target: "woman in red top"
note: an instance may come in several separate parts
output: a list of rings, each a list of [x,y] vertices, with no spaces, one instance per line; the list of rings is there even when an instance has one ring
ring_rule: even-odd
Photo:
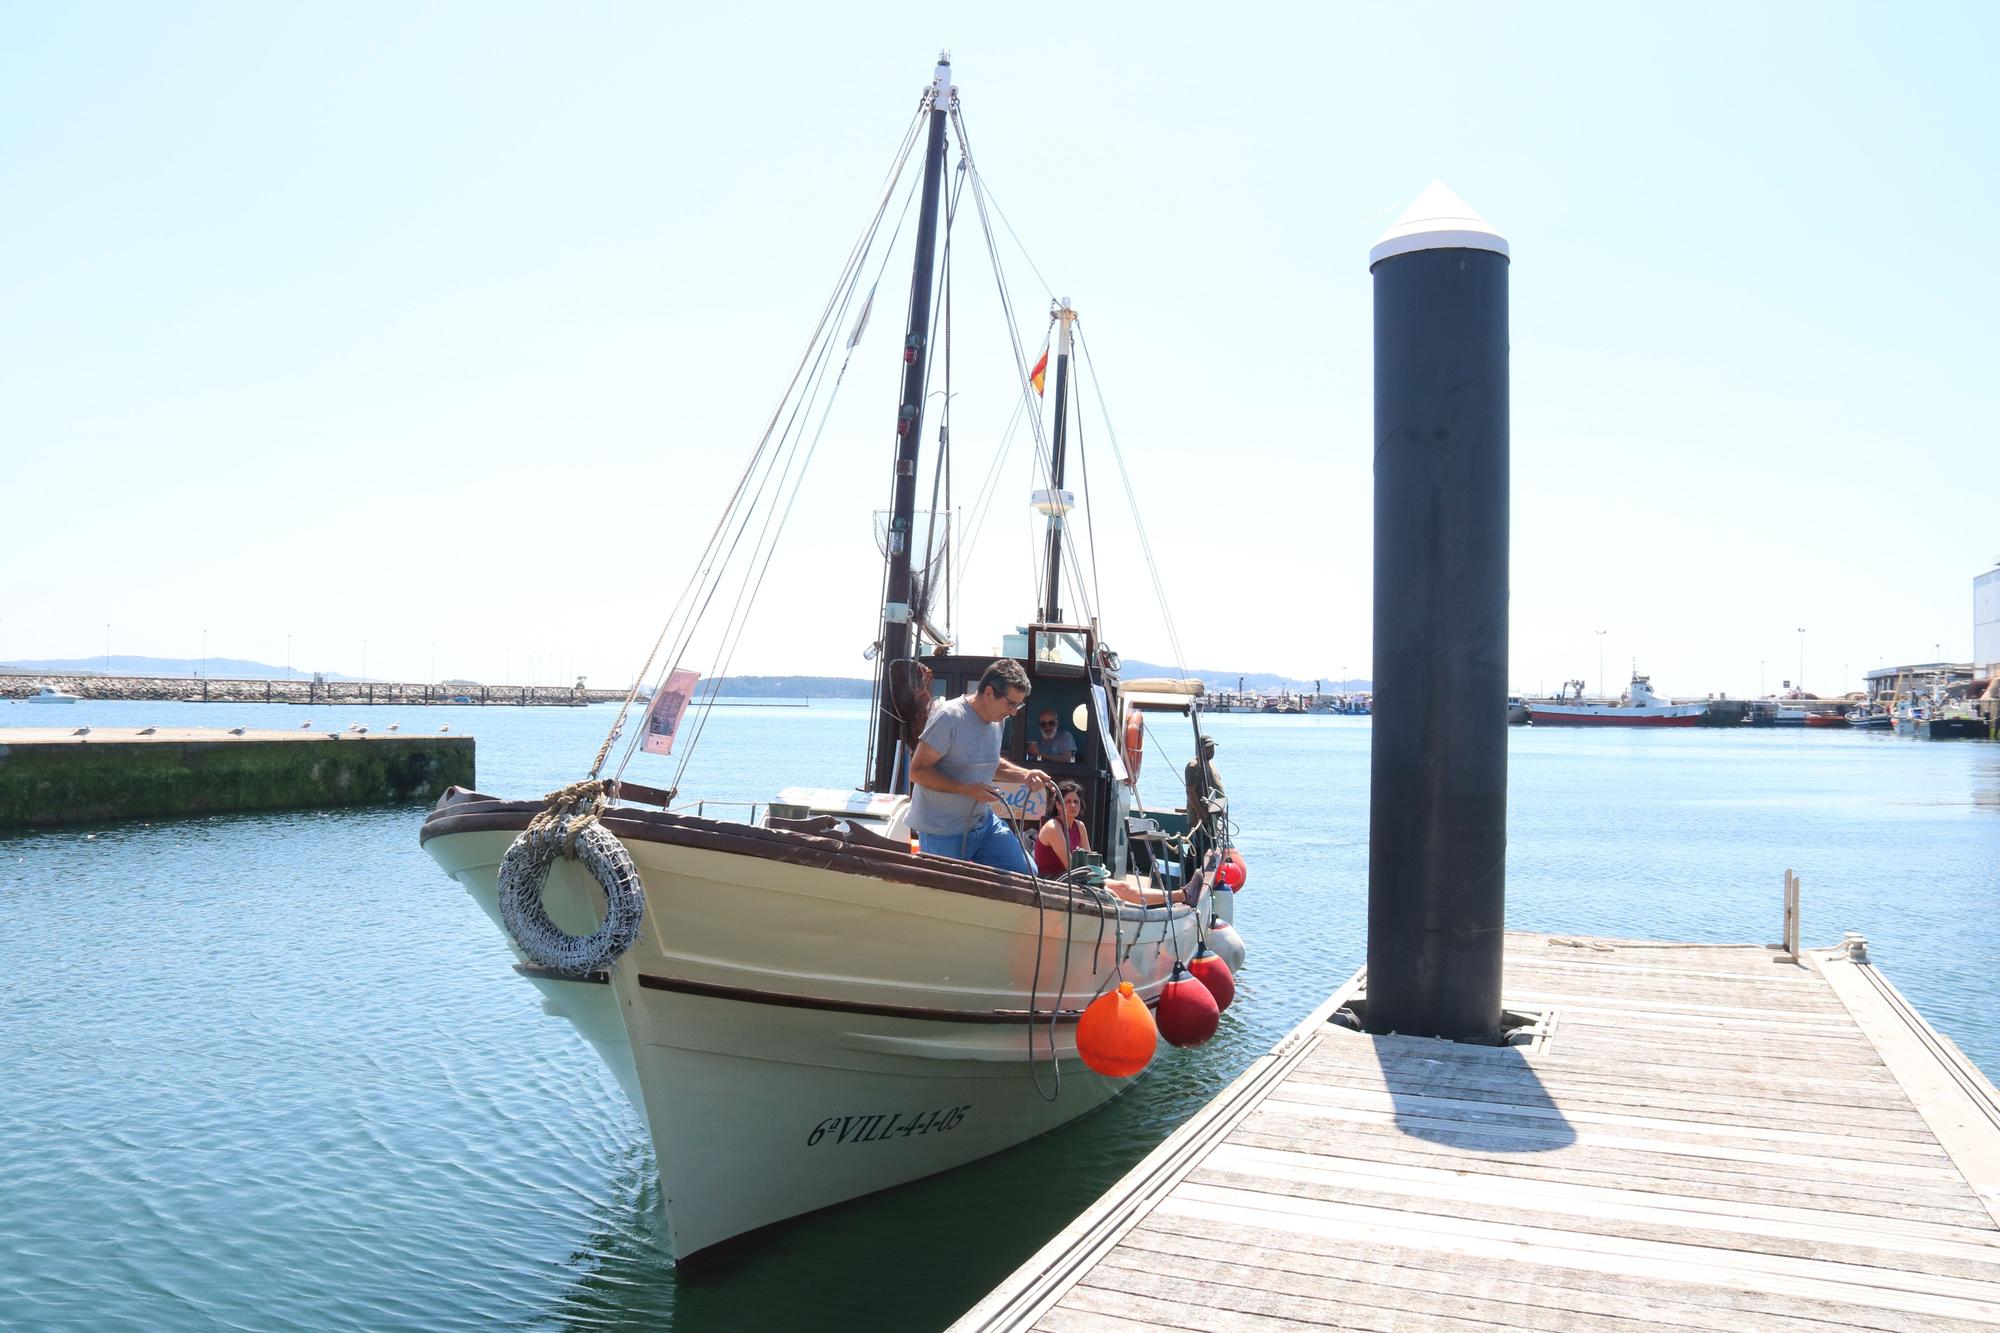
[[[1087,834],[1080,819],[1081,793],[1078,784],[1070,780],[1059,784],[1051,816],[1041,827],[1035,845],[1036,870],[1047,879],[1059,876],[1069,868],[1072,852],[1091,850]]]

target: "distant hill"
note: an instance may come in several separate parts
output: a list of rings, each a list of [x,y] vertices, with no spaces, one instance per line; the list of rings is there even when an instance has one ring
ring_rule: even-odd
[[[733,676],[723,678],[717,693],[726,698],[780,698],[867,699],[872,693],[873,679],[818,676]]]
[[[739,676],[725,678],[719,693],[726,697],[761,698],[765,697],[868,698],[872,689],[872,679],[817,676]],[[1188,674],[1201,680],[1210,691],[1235,691],[1240,676],[1243,690],[1255,693],[1269,691],[1310,692],[1316,682],[1261,672],[1229,672],[1195,669]],[[1124,657],[1120,672],[1126,679],[1178,676],[1173,667]],[[1323,693],[1372,692],[1372,683],[1364,678],[1341,682],[1329,678],[1317,683]]]
[[[116,655],[97,657],[0,662],[0,670],[28,674],[193,678],[199,673],[215,679],[305,679],[313,674],[309,668],[288,669],[254,661],[216,657],[205,660]],[[873,678],[797,675],[748,675],[725,677],[720,694],[740,698],[868,698]],[[1233,691],[1239,688],[1254,693],[1269,691],[1310,691],[1316,682],[1267,673],[1195,668],[1187,672],[1213,691]],[[1127,678],[1179,676],[1174,667],[1125,657],[1121,673]],[[1328,678],[1317,683],[1323,693],[1371,692],[1373,683],[1363,678],[1341,682]],[[335,672],[324,672],[324,679],[348,681],[359,678]]]
[[[1372,681],[1364,678],[1337,680],[1330,675],[1317,681],[1311,678],[1285,677],[1263,672],[1201,668],[1190,668],[1185,674],[1203,681],[1209,691],[1243,691],[1257,693],[1268,691],[1311,692],[1316,684],[1322,693],[1349,693],[1372,692]],[[1121,674],[1127,678],[1180,676],[1181,672],[1172,666],[1147,662],[1125,656],[1122,660]]]
[[[220,679],[308,679],[313,673],[310,668],[300,667],[291,669],[248,660],[213,657],[206,659],[178,659],[122,655],[100,655],[78,659],[21,660],[0,662],[0,670],[20,673],[192,678],[198,674]],[[334,672],[324,672],[324,678],[332,680],[352,680],[357,678]]]

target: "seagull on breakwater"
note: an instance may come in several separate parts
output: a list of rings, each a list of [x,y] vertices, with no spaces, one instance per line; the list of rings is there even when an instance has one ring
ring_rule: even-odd
[[[300,730],[310,730],[312,726],[312,722],[309,719],[301,724]]]
[[[354,723],[348,728],[348,732],[359,735],[364,735],[368,733],[368,728],[358,723]]]
[[[240,726],[235,728],[229,729],[228,734],[239,736],[246,734],[248,728]]]
[[[388,732],[396,732],[399,727],[399,723],[393,723],[388,725],[385,729]]]
[[[440,733],[448,733],[450,730],[449,724],[439,727]]]
[[[140,730],[137,734],[142,736],[155,734],[158,728],[150,726]]]
[[[84,726],[76,729],[71,733],[75,736],[87,736],[91,731],[90,726]]]

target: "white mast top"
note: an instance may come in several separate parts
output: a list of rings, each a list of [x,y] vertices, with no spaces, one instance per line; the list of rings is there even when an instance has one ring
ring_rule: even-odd
[[[1421,250],[1453,248],[1487,250],[1508,258],[1510,252],[1506,239],[1440,180],[1434,180],[1369,251],[1370,267],[1388,258]]]

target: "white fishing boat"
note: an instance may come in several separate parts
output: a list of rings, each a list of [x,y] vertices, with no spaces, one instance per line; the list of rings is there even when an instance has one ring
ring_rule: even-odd
[[[72,704],[80,702],[80,696],[62,691],[51,685],[44,685],[34,694],[26,697],[24,702],[40,704]]]
[[[946,616],[951,501],[916,506],[925,405],[935,396],[948,433],[952,394],[930,392],[934,343],[951,337],[934,301],[961,246],[938,245],[939,215],[986,217],[987,203],[942,58],[787,397],[755,454],[641,679],[654,681],[651,703],[637,711],[632,695],[581,781],[542,800],[510,800],[454,789],[439,802],[420,832],[424,848],[497,924],[549,1011],[568,1019],[608,1065],[651,1130],[670,1250],[680,1260],[762,1226],[978,1159],[1050,1130],[1112,1099],[1147,1060],[1104,1074],[1079,1059],[1079,1016],[1094,1000],[1117,1001],[1121,982],[1168,1018],[1200,1007],[1178,969],[1208,941],[1242,961],[1229,910],[1241,872],[1198,851],[1229,843],[1227,805],[1212,791],[1204,827],[1190,830],[1184,809],[1143,809],[1135,780],[1155,722],[1200,729],[1196,680],[1125,681],[1087,600],[1086,553],[1064,537],[1076,498],[1066,487],[1066,426],[1075,390],[1076,315],[1065,300],[1051,311],[1051,349],[1034,368],[1013,329],[1003,383],[1033,427],[1044,557],[1027,581],[1037,614],[1005,643],[1031,680],[1030,717],[1052,712],[1076,742],[1073,760],[1041,766],[1081,787],[1086,831],[1102,859],[1051,880],[915,852],[908,824],[908,761],[933,702],[974,690],[991,656],[958,652]],[[872,735],[859,790],[793,788],[773,773],[769,810],[736,822],[711,817],[679,784],[715,696],[684,663],[702,632],[730,645],[741,623],[703,628],[704,607],[734,607],[728,582],[752,595],[773,555],[761,525],[796,497],[816,432],[814,395],[836,388],[866,324],[871,253],[916,193],[916,244],[891,471],[894,497],[876,532],[885,561]],[[1024,785],[997,794],[1022,837],[1034,836],[1040,799]],[[679,770],[656,786],[625,777],[626,764],[643,753],[671,755]],[[1054,357],[1053,426],[1043,428],[1043,370]],[[1019,728],[1006,738],[1007,757],[1029,765]],[[947,173],[948,130],[960,161]],[[707,676],[727,674],[726,647]]]
[[[1529,704],[1530,719],[1533,725],[1690,726],[1697,724],[1707,705],[1700,702],[1677,704],[1653,694],[1649,677],[1635,672],[1626,692],[1617,700],[1562,699],[1554,701],[1535,700]]]

